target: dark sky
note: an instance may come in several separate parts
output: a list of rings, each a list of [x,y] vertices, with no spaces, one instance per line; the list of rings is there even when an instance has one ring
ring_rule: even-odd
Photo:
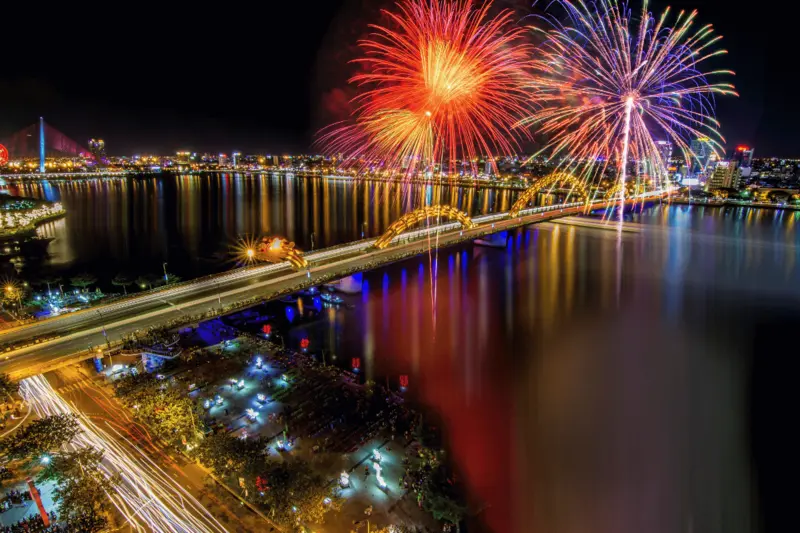
[[[259,152],[308,150],[317,128],[346,109],[347,92],[342,93],[356,42],[389,0],[328,0],[313,2],[272,0],[267,2],[191,4],[180,7],[163,4],[63,3],[55,7],[33,2],[14,2],[0,21],[4,69],[0,75],[0,137],[25,127],[42,115],[50,124],[81,143],[90,137],[104,137],[111,155],[151,151],[166,153],[179,149]],[[731,52],[721,65],[737,71],[735,82],[742,97],[720,99],[717,113],[729,146],[741,143],[754,144],[757,155],[800,156],[797,127],[800,122],[800,101],[795,95],[800,77],[794,59],[798,31],[792,13],[752,3],[739,7],[723,0],[679,1],[671,3],[672,7],[698,7],[701,22],[712,22],[725,37],[723,44]],[[529,2],[518,0],[497,0],[520,8],[520,16]],[[659,11],[667,2],[656,1],[650,5]]]

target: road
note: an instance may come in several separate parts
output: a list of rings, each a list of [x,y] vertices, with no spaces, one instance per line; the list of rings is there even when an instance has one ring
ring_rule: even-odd
[[[83,376],[63,374],[50,377],[58,388],[72,387],[72,392],[85,391],[80,397],[68,401],[56,392],[50,381],[41,375],[25,379],[20,384],[20,392],[39,417],[57,414],[77,414],[81,431],[68,447],[74,449],[90,446],[103,451],[104,455],[100,468],[108,477],[119,473],[121,480],[109,497],[119,519],[115,527],[130,531],[224,533],[228,531],[185,487],[198,485],[197,473],[191,476],[178,469],[176,473],[169,467],[178,465],[154,443],[146,429],[132,421],[122,409],[112,407],[113,399]],[[91,397],[88,390],[94,390],[97,396]],[[75,399],[82,403],[79,411]],[[203,476],[198,476],[201,488]],[[88,417],[82,411],[93,414]]]
[[[519,217],[509,219],[505,213],[486,215],[473,219],[477,226],[470,229],[461,229],[458,223],[448,223],[399,235],[387,249],[371,250],[374,239],[307,254],[310,265],[308,271],[294,271],[287,263],[263,265],[232,271],[158,291],[141,295],[0,332],[0,343],[13,344],[15,348],[6,352],[0,362],[0,373],[7,373],[17,379],[42,373],[75,361],[76,354],[90,358],[93,348],[105,346],[107,341],[115,341],[128,334],[162,324],[169,320],[202,313],[261,295],[266,296],[278,291],[291,290],[301,283],[310,283],[357,270],[367,270],[426,250],[433,246],[439,247],[528,224],[579,214],[585,210],[584,203],[539,207],[522,211]],[[20,345],[34,338],[46,338],[37,344]],[[604,208],[606,202],[596,202],[592,209]]]

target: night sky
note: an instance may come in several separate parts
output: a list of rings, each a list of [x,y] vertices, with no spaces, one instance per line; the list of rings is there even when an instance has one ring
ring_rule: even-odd
[[[41,115],[54,127],[83,144],[90,137],[104,137],[109,154],[168,153],[182,148],[199,151],[291,152],[308,151],[318,128],[347,114],[350,92],[346,85],[358,38],[365,34],[368,23],[380,20],[379,9],[391,0],[327,0],[320,2],[213,3],[210,10],[197,4],[181,9],[164,4],[136,4],[123,8],[104,3],[97,6],[73,3],[45,8],[39,3],[14,3],[0,20],[4,68],[0,78],[0,139],[32,123]],[[792,57],[797,33],[792,15],[780,16],[776,9],[751,3],[741,7],[723,0],[697,0],[670,3],[674,7],[699,8],[701,23],[713,22],[730,54],[718,65],[738,72],[734,81],[742,97],[720,99],[717,112],[729,147],[742,143],[755,145],[757,156],[800,156],[796,133],[800,118],[800,101],[793,95],[800,79]],[[530,11],[529,1],[499,0],[495,3],[515,7],[521,16]],[[664,0],[650,3],[657,11],[668,5]]]

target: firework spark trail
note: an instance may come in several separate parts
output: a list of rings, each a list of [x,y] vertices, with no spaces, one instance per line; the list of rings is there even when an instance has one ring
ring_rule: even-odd
[[[549,136],[548,148],[566,170],[574,172],[591,185],[601,180],[606,172],[616,170],[618,183],[625,184],[630,160],[636,163],[636,176],[659,188],[666,175],[666,165],[657,146],[656,138],[670,141],[690,167],[699,156],[692,151],[688,138],[706,137],[714,152],[721,152],[724,141],[714,115],[715,95],[737,95],[731,83],[709,83],[708,78],[734,74],[728,70],[706,70],[706,61],[727,52],[713,48],[722,37],[714,35],[711,24],[695,28],[696,11],[679,13],[673,26],[668,26],[669,8],[657,19],[649,12],[647,2],[643,2],[638,24],[634,22],[630,11],[615,0],[556,0],[567,13],[566,23],[553,16],[541,18],[548,29],[536,28],[544,34],[544,42],[532,62],[531,101],[538,109],[520,124],[538,126],[538,132]],[[620,201],[624,201],[625,189],[621,186]]]
[[[353,101],[356,108],[350,123],[334,125],[322,131],[319,142],[329,154],[344,154],[344,163],[363,172],[375,169],[387,176],[411,177],[420,172],[434,172],[438,164],[446,164],[450,175],[458,174],[456,160],[468,162],[474,173],[476,157],[500,152],[513,153],[517,147],[517,137],[526,133],[514,129],[514,124],[527,115],[528,101],[526,65],[530,62],[531,47],[522,39],[525,29],[513,24],[513,11],[505,10],[493,18],[489,16],[490,0],[478,7],[470,0],[400,0],[395,11],[383,11],[389,22],[387,26],[372,25],[373,33],[360,43],[364,56],[356,60],[365,70],[349,80],[361,90]]]
[[[23,380],[20,384],[20,392],[25,400],[30,403],[39,417],[57,414],[77,414],[81,432],[69,446],[75,448],[90,446],[104,452],[101,468],[107,477],[120,473],[122,481],[109,496],[113,504],[130,525],[138,531],[202,533],[225,533],[226,529],[190,494],[156,464],[118,432],[111,429],[116,435],[116,439],[97,426],[81,413],[77,412],[56,392],[42,375]],[[138,455],[134,455],[120,443],[120,438],[136,449]]]

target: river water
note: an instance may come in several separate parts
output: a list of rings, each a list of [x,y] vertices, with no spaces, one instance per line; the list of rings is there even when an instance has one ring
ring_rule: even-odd
[[[440,420],[454,460],[472,496],[470,531],[579,533],[660,532],[731,533],[772,530],[792,517],[794,491],[782,486],[796,481],[798,440],[794,433],[800,279],[798,214],[783,211],[657,205],[629,216],[626,232],[551,224],[535,225],[509,233],[505,248],[488,248],[470,244],[444,249],[367,273],[355,280],[361,291],[346,298],[352,307],[323,310],[322,320],[290,330],[287,343],[310,337],[311,349],[346,362],[357,358],[360,372],[396,387],[402,375],[409,377],[407,395],[427,406]],[[88,262],[101,255],[116,263],[174,261],[193,274],[221,268],[226,262],[216,257],[239,232],[281,232],[308,249],[312,230],[320,247],[360,236],[363,221],[373,236],[404,209],[405,196],[388,194],[389,207],[377,207],[386,185],[289,181],[284,179],[166,178],[155,180],[26,186],[21,192],[63,200],[70,213],[55,231],[53,262]],[[472,212],[504,210],[513,195],[494,191],[463,205]],[[316,194],[339,199],[320,203]]]

